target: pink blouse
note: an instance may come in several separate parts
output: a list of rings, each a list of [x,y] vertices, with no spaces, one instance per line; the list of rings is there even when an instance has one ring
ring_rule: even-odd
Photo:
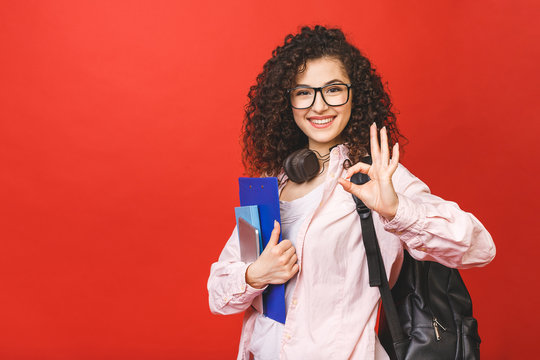
[[[347,157],[347,146],[340,145],[332,149],[320,204],[309,213],[299,230],[295,243],[300,268],[286,319],[280,349],[280,359],[388,359],[374,331],[380,297],[378,288],[369,286],[367,264],[360,222],[351,196],[337,183],[337,179],[346,175],[342,165]],[[444,200],[430,193],[429,188],[400,164],[392,178],[399,200],[397,214],[391,222],[374,215],[374,223],[386,269],[391,285],[396,281],[402,264],[404,247],[415,259],[434,261],[456,269],[487,265],[495,255],[495,246],[489,233],[472,214],[462,211],[456,203]],[[235,228],[216,263],[212,264],[208,284],[210,310],[217,314],[231,314],[245,311],[238,359],[249,359],[249,346],[257,312],[250,304],[265,290],[252,288],[245,281],[245,272],[248,264],[241,262],[237,232]]]

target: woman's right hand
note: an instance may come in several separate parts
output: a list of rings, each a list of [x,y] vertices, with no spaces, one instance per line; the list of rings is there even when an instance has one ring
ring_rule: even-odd
[[[272,233],[268,243],[264,250],[257,260],[250,265],[246,271],[246,283],[255,288],[262,288],[269,284],[282,284],[286,282],[298,272],[299,268],[297,261],[297,257],[295,249],[290,240],[283,240],[278,244],[280,229],[279,222],[275,221]]]

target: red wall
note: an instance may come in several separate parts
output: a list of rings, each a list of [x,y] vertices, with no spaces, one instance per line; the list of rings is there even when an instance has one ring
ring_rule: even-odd
[[[540,318],[536,310],[539,239],[535,224],[538,205],[538,72],[539,52],[538,1],[423,1],[273,2],[146,1],[2,1],[0,8],[0,359],[207,359],[235,357],[242,316],[211,316],[207,303],[206,281],[211,263],[216,260],[234,225],[233,207],[238,204],[236,179],[241,173],[239,134],[247,91],[274,47],[302,24],[341,25],[352,41],[371,58],[389,85],[403,132],[410,140],[403,163],[441,196],[458,202],[462,208],[475,214],[492,233],[499,254],[488,268],[463,271],[479,318],[483,354],[490,359],[524,359],[532,352]]]

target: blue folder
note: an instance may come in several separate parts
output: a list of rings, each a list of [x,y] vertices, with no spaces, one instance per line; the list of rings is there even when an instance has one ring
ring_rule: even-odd
[[[263,247],[267,245],[272,231],[274,227],[275,220],[281,223],[280,214],[278,184],[277,178],[273,177],[261,178],[247,178],[241,177],[239,180],[240,206],[246,206],[257,205],[259,212],[259,216]],[[268,317],[284,324],[286,317],[285,294],[285,284],[279,285],[269,285],[263,294],[263,302],[264,314]],[[280,233],[279,241],[283,240]]]

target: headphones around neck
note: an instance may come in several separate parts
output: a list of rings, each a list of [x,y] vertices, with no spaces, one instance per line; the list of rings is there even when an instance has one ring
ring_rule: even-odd
[[[303,148],[294,152],[287,157],[284,162],[283,165],[284,170],[288,178],[292,181],[299,184],[309,181],[324,171],[324,164],[330,160],[330,152],[326,155],[322,156],[317,152],[307,148]],[[323,160],[323,169],[320,168],[319,159]],[[331,151],[336,145],[328,149]]]
[[[283,166],[285,173],[290,180],[296,183],[303,183],[312,179],[319,173],[320,169],[319,161],[316,154],[310,149],[305,148],[296,151],[289,155],[284,161]]]

